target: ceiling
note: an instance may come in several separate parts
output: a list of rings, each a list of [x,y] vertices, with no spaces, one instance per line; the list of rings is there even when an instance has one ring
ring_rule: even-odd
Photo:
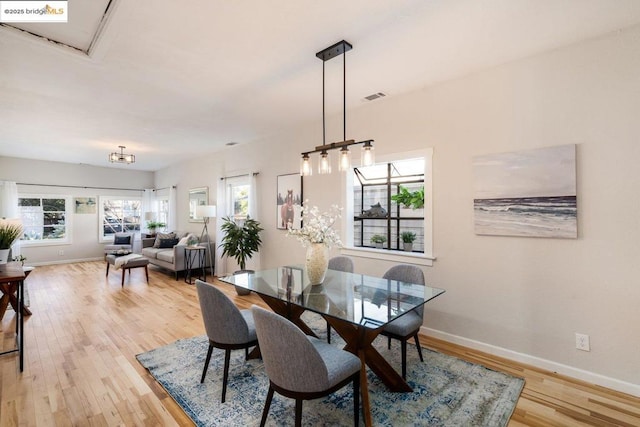
[[[69,23],[0,25],[0,155],[154,171],[176,162],[223,149],[228,142],[247,143],[304,123],[319,122],[322,112],[322,63],[314,53],[343,39],[354,45],[347,55],[347,109],[363,106],[366,96],[379,92],[392,97],[466,74],[625,28],[640,23],[640,0],[334,0],[278,0],[262,1],[194,0],[179,4],[173,1],[68,0]],[[342,58],[326,62],[327,115],[342,113]],[[109,164],[107,155],[121,145],[126,146],[125,153],[135,154],[137,162],[131,165]]]

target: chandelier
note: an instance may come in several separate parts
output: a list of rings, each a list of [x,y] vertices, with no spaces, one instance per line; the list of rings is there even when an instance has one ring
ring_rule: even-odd
[[[326,144],[325,117],[325,62],[333,58],[341,55],[352,49],[352,45],[344,40],[343,40],[321,51],[316,53],[316,56],[323,61],[323,100],[322,113],[323,135],[323,144],[315,147],[315,149],[301,153],[302,155],[300,171],[302,176],[308,176],[312,175],[312,167],[310,154],[316,153],[320,153],[318,168],[318,174],[327,174],[331,173],[331,163],[329,154],[329,150],[340,149],[339,156],[338,167],[339,171],[346,171],[350,169],[351,165],[351,153],[349,147],[356,145],[362,145],[361,152],[361,162],[362,166],[369,166],[374,164],[373,140],[358,141],[346,139],[346,54],[343,59],[343,141]]]
[[[127,147],[123,146],[119,146],[120,150],[120,152],[114,152],[109,155],[109,161],[113,163],[124,163],[128,164],[135,163],[135,155],[131,154],[126,154],[122,151]]]

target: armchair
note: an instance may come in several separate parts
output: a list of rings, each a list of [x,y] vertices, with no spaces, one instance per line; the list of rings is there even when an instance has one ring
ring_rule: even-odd
[[[113,251],[122,249],[130,251],[134,250],[133,249],[133,239],[134,237],[132,233],[118,232],[114,235],[113,243],[104,245],[105,255]]]

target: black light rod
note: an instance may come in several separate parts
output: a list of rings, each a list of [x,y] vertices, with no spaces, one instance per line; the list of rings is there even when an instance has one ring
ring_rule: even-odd
[[[339,148],[346,146],[356,145],[360,144],[371,143],[375,140],[368,140],[358,141],[350,140],[348,141],[343,141],[330,143],[325,145],[319,146],[314,150],[309,151],[300,153],[303,155],[306,155]]]

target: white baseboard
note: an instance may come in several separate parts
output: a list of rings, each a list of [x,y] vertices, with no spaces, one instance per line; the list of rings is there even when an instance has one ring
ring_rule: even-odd
[[[27,262],[28,265],[35,266],[56,265],[59,264],[67,264],[80,262],[99,261],[104,261],[104,257],[92,257],[94,258],[72,259],[61,260],[51,261],[38,262],[30,263],[32,262]]]
[[[421,327],[421,331],[424,335],[473,349],[546,370],[564,375],[617,391],[640,397],[640,385],[627,382],[570,366],[500,347],[466,338],[425,327]]]

